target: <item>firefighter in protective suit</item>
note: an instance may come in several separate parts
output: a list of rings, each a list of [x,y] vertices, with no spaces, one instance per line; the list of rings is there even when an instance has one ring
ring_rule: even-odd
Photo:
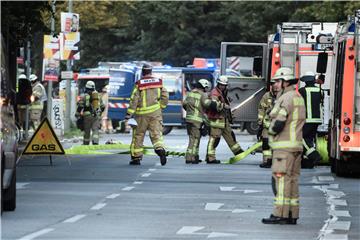
[[[296,224],[299,217],[299,191],[298,182],[301,166],[302,144],[302,129],[305,122],[305,105],[302,96],[296,92],[295,87],[297,81],[292,70],[283,66],[277,70],[273,78],[282,80],[282,91],[280,92],[274,107],[270,113],[271,120],[269,130],[270,142],[270,146],[273,151],[272,176],[275,181],[276,189],[273,214],[268,218],[261,219],[264,224]]]
[[[301,81],[305,82],[305,86],[299,89],[299,93],[301,94],[304,99],[306,108],[306,122],[303,128],[303,151],[302,168],[313,168],[315,164],[319,163],[321,161],[321,157],[319,153],[315,147],[316,135],[318,126],[322,123],[322,107],[321,109],[322,96],[321,89],[315,85],[315,77],[314,73],[310,72],[306,72],[305,75],[300,78]]]
[[[275,81],[275,79],[270,79],[270,90],[264,94],[259,104],[258,109],[258,122],[259,128],[257,136],[258,140],[262,140],[262,144],[263,162],[258,167],[265,168],[270,168],[272,161],[272,152],[269,145],[268,130],[270,123],[270,117],[269,115],[275,103],[277,92],[278,94],[280,84]]]
[[[183,102],[183,107],[186,111],[187,133],[189,137],[189,142],[185,157],[186,164],[197,164],[202,160],[199,160],[199,147],[201,135],[201,129],[206,121],[204,113],[204,109],[210,107],[211,101],[206,92],[209,87],[209,81],[205,79],[200,79],[196,84],[195,88],[192,91],[187,93],[185,100]]]
[[[164,145],[162,131],[163,131],[162,120],[163,122],[162,113],[162,109],[166,108],[168,101],[168,91],[163,87],[162,80],[152,76],[152,67],[145,64],[142,68],[142,78],[137,81],[132,92],[129,105],[125,119],[127,122],[134,114],[137,125],[133,130],[132,142],[130,147],[131,157],[130,165],[139,165],[143,155],[143,143],[146,131],[148,130],[153,145],[156,153],[160,158],[161,165],[165,165],[167,160],[166,157],[166,153]]]
[[[92,81],[88,81],[85,86],[85,93],[81,97],[77,107],[77,111],[75,115],[77,119],[78,118],[83,117],[83,126],[84,132],[83,141],[83,145],[90,145],[90,140],[91,136],[93,145],[99,145],[99,131],[101,114],[105,108],[102,102],[99,93],[95,89],[95,83]]]
[[[47,97],[45,89],[43,85],[39,82],[38,78],[35,74],[31,74],[29,78],[31,82],[32,88],[32,102],[30,108],[30,119],[33,125],[34,130],[36,130],[40,124],[41,122],[41,116],[44,106],[44,101],[47,101]]]
[[[243,152],[241,146],[237,143],[235,135],[231,128],[230,124],[232,123],[232,115],[230,107],[230,102],[227,96],[227,92],[228,78],[225,76],[220,76],[217,82],[217,86],[210,92],[210,97],[212,101],[207,112],[207,116],[209,121],[210,129],[210,135],[208,144],[207,149],[207,153],[206,162],[209,164],[219,164],[221,160],[217,160],[215,156],[215,150],[219,143],[222,135],[226,142],[235,156]]]

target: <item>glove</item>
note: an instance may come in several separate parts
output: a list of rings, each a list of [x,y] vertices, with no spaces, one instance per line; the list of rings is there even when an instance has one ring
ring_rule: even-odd
[[[76,112],[75,115],[76,119],[79,119],[80,117],[81,116],[79,112]]]
[[[257,139],[259,142],[262,138],[263,125],[259,125],[259,128],[257,134]]]

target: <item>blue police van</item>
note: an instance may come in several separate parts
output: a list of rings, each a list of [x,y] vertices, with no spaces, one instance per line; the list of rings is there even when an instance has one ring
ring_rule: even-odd
[[[186,92],[191,90],[197,81],[202,78],[208,79],[213,85],[215,77],[214,76],[214,69],[200,68],[192,68],[162,66],[153,68],[153,76],[163,79],[163,84],[169,93],[169,103],[166,109],[164,109],[163,114],[164,134],[168,134],[172,129],[174,127],[180,127],[185,126],[185,120],[184,122],[185,113],[182,107],[183,98],[186,96]],[[131,94],[134,84],[140,77],[140,68],[134,65],[123,65],[119,69],[109,69],[109,107],[108,116],[112,121],[114,128],[118,128],[125,117]]]

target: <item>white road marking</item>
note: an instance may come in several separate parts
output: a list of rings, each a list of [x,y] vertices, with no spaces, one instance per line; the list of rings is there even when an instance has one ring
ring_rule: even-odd
[[[136,187],[130,186],[126,187],[125,187],[121,190],[124,191],[130,191]]]
[[[328,190],[326,191],[328,196],[330,197],[328,198],[340,198],[344,196],[345,196],[344,192],[340,191]]]
[[[107,203],[99,203],[97,204],[92,207],[91,206],[91,210],[99,210],[107,205],[105,204]]]
[[[318,176],[319,181],[334,181],[334,177],[330,176]]]
[[[148,169],[148,171],[152,171],[152,172],[157,170],[153,168],[149,168],[151,169]]]
[[[239,235],[231,233],[214,232],[206,233],[202,233],[196,232],[206,228],[203,226],[185,226],[178,230],[176,234],[181,235],[208,235],[207,238],[211,238],[230,237],[235,237]]]
[[[349,221],[337,221],[333,223],[331,223],[329,224],[328,229],[331,230],[343,230],[348,231],[350,228],[351,222]]]
[[[158,166],[161,166],[161,163],[157,163],[154,165]]]
[[[237,187],[229,186],[230,187],[224,186],[220,186],[219,189],[220,187],[220,191],[228,191],[239,192],[243,192],[245,194],[252,193],[263,192],[260,190],[244,190],[234,189]]]
[[[339,188],[339,184],[331,184],[327,187],[330,188],[338,189]]]
[[[26,187],[25,186],[31,183],[23,182],[17,182],[16,184],[16,188],[17,190],[21,189],[25,189]]]
[[[139,185],[144,183],[141,181],[134,181],[133,184]]]
[[[333,233],[325,235],[326,236],[322,239],[325,240],[348,240],[348,235],[342,234],[331,234]]]
[[[235,237],[239,235],[237,234],[229,233],[215,232],[211,232],[208,236],[207,238],[213,238],[228,237]]]
[[[333,216],[342,217],[351,217],[350,213],[348,212],[350,211],[338,210],[330,210],[329,214]]]
[[[31,240],[37,237],[45,234],[55,230],[54,228],[48,228],[32,233],[21,238],[18,240]]]
[[[220,209],[224,204],[222,203],[206,203],[205,208],[205,210],[210,211],[215,211]]]
[[[140,176],[142,177],[148,177],[152,174],[150,173],[145,173]]]
[[[72,223],[76,222],[81,219],[85,217],[87,215],[80,214],[82,215],[76,215],[63,221],[63,223]]]
[[[245,209],[235,209],[231,212],[234,213],[242,213],[251,212],[255,212],[255,210]]]
[[[347,206],[347,202],[346,200],[338,199],[328,199],[328,204],[332,205]]]
[[[114,194],[116,193],[109,195],[105,198],[110,199],[114,199],[118,197],[119,196],[121,195],[119,194]]]
[[[176,234],[181,235],[186,235],[190,234],[199,235],[208,235],[208,233],[194,233],[201,230],[205,228],[204,226],[183,226],[181,229],[176,232]]]

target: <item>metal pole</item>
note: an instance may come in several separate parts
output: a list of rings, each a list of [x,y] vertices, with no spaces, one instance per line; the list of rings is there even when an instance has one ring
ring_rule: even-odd
[[[29,39],[27,42],[27,52],[26,67],[26,71],[27,79],[29,79],[30,78],[31,70],[30,64],[31,58],[30,59],[31,49],[31,44]],[[25,131],[24,138],[26,139],[28,138],[29,122],[29,106],[27,103],[26,107],[25,118]]]
[[[69,131],[71,126],[71,121],[70,117],[71,113],[71,79],[67,79],[66,86],[66,103],[65,122],[65,131]],[[71,13],[72,11],[72,0],[69,0],[68,8],[68,12]],[[67,71],[71,71],[71,61],[69,60],[67,60]]]
[[[52,104],[52,99],[53,83],[52,81],[48,81],[47,96],[47,117],[50,122],[51,122]],[[52,14],[51,21],[51,35],[53,35],[55,31],[55,19],[53,15]],[[53,13],[55,13],[55,0],[53,0],[52,2],[51,0],[52,8]]]

